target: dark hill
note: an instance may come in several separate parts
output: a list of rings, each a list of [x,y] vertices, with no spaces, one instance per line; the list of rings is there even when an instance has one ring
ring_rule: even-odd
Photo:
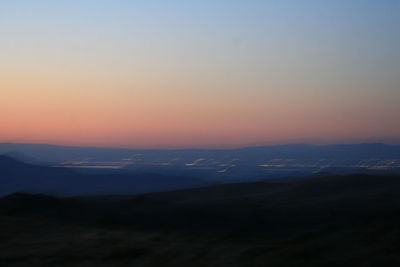
[[[207,229],[217,230],[230,228],[242,231],[263,231],[267,229],[278,231],[285,231],[289,228],[313,229],[330,225],[345,224],[350,220],[354,222],[372,221],[376,218],[391,217],[394,211],[400,210],[400,178],[396,176],[384,176],[352,175],[350,176],[316,177],[299,181],[284,183],[260,182],[254,183],[230,184],[160,193],[151,193],[130,198],[110,201],[111,214],[120,220],[124,220],[145,225],[168,225],[176,228],[197,227]],[[93,201],[94,206],[97,200]]]
[[[370,175],[348,175],[344,176],[320,176],[302,180],[283,183],[271,182],[240,183],[156,193],[152,193],[130,196],[100,196],[67,198],[88,209],[84,216],[91,212],[93,220],[105,215],[118,221],[128,224],[154,228],[167,226],[176,229],[199,229],[217,231],[224,229],[240,229],[240,231],[256,232],[274,229],[274,232],[286,231],[288,227],[293,228],[310,229],[345,224],[350,220],[355,223],[366,221],[372,222],[377,219],[395,216],[400,209],[400,177],[395,175],[376,176]],[[41,203],[42,195],[31,195],[32,200],[26,201],[27,194],[20,200],[14,202],[30,204],[24,210],[29,210],[31,203]],[[0,203],[15,199],[16,194],[3,199]],[[58,198],[43,206],[48,206]]]
[[[400,266],[400,177],[396,175],[347,175],[343,176],[320,176],[282,183],[265,182],[228,184],[158,193],[131,195],[87,196],[63,198],[41,195],[16,193],[0,199],[0,236],[2,240],[0,247],[0,261],[3,266],[83,266],[165,266],[169,267],[192,266],[222,266],[323,267],[350,266],[355,267]]]

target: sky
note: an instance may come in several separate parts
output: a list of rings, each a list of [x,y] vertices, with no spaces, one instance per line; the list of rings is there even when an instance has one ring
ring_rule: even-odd
[[[150,148],[201,147],[226,147],[246,145],[304,142],[314,143],[357,142],[369,140],[400,140],[400,0],[203,0],[199,1],[175,0],[56,0],[5,0],[0,3],[0,142],[49,143],[53,144]]]

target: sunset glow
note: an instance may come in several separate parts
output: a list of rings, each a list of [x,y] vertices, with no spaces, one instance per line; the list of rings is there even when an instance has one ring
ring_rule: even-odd
[[[51,143],[56,144],[131,147],[204,147],[296,142],[360,142],[382,138],[400,140],[400,52],[400,1],[322,1],[312,0],[290,1],[90,1],[39,0],[35,1],[5,1],[0,3],[0,142]]]

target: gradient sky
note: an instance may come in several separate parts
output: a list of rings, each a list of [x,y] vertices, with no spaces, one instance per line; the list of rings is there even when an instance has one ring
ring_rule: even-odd
[[[361,141],[384,137],[400,139],[400,0],[213,0],[190,1],[158,0],[77,0],[4,0],[0,4],[0,142],[21,142],[78,145],[142,147],[201,147],[296,142],[342,142],[348,140]]]

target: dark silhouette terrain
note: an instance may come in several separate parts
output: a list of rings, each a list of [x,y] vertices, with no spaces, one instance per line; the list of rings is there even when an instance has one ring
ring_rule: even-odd
[[[167,190],[210,184],[210,183],[197,178],[147,173],[131,173],[127,174],[119,173],[98,173],[94,174],[77,172],[71,169],[27,164],[12,158],[8,156],[0,155],[0,196],[20,191],[35,193],[47,193],[63,195],[102,194],[128,194],[144,192]]]
[[[301,180],[284,182],[264,182],[225,184],[207,187],[136,195],[83,196],[62,198],[38,194],[15,193],[0,199],[0,225],[1,229],[0,260],[3,266],[291,266],[302,267],[325,266],[400,266],[400,175],[363,175],[321,176]]]

